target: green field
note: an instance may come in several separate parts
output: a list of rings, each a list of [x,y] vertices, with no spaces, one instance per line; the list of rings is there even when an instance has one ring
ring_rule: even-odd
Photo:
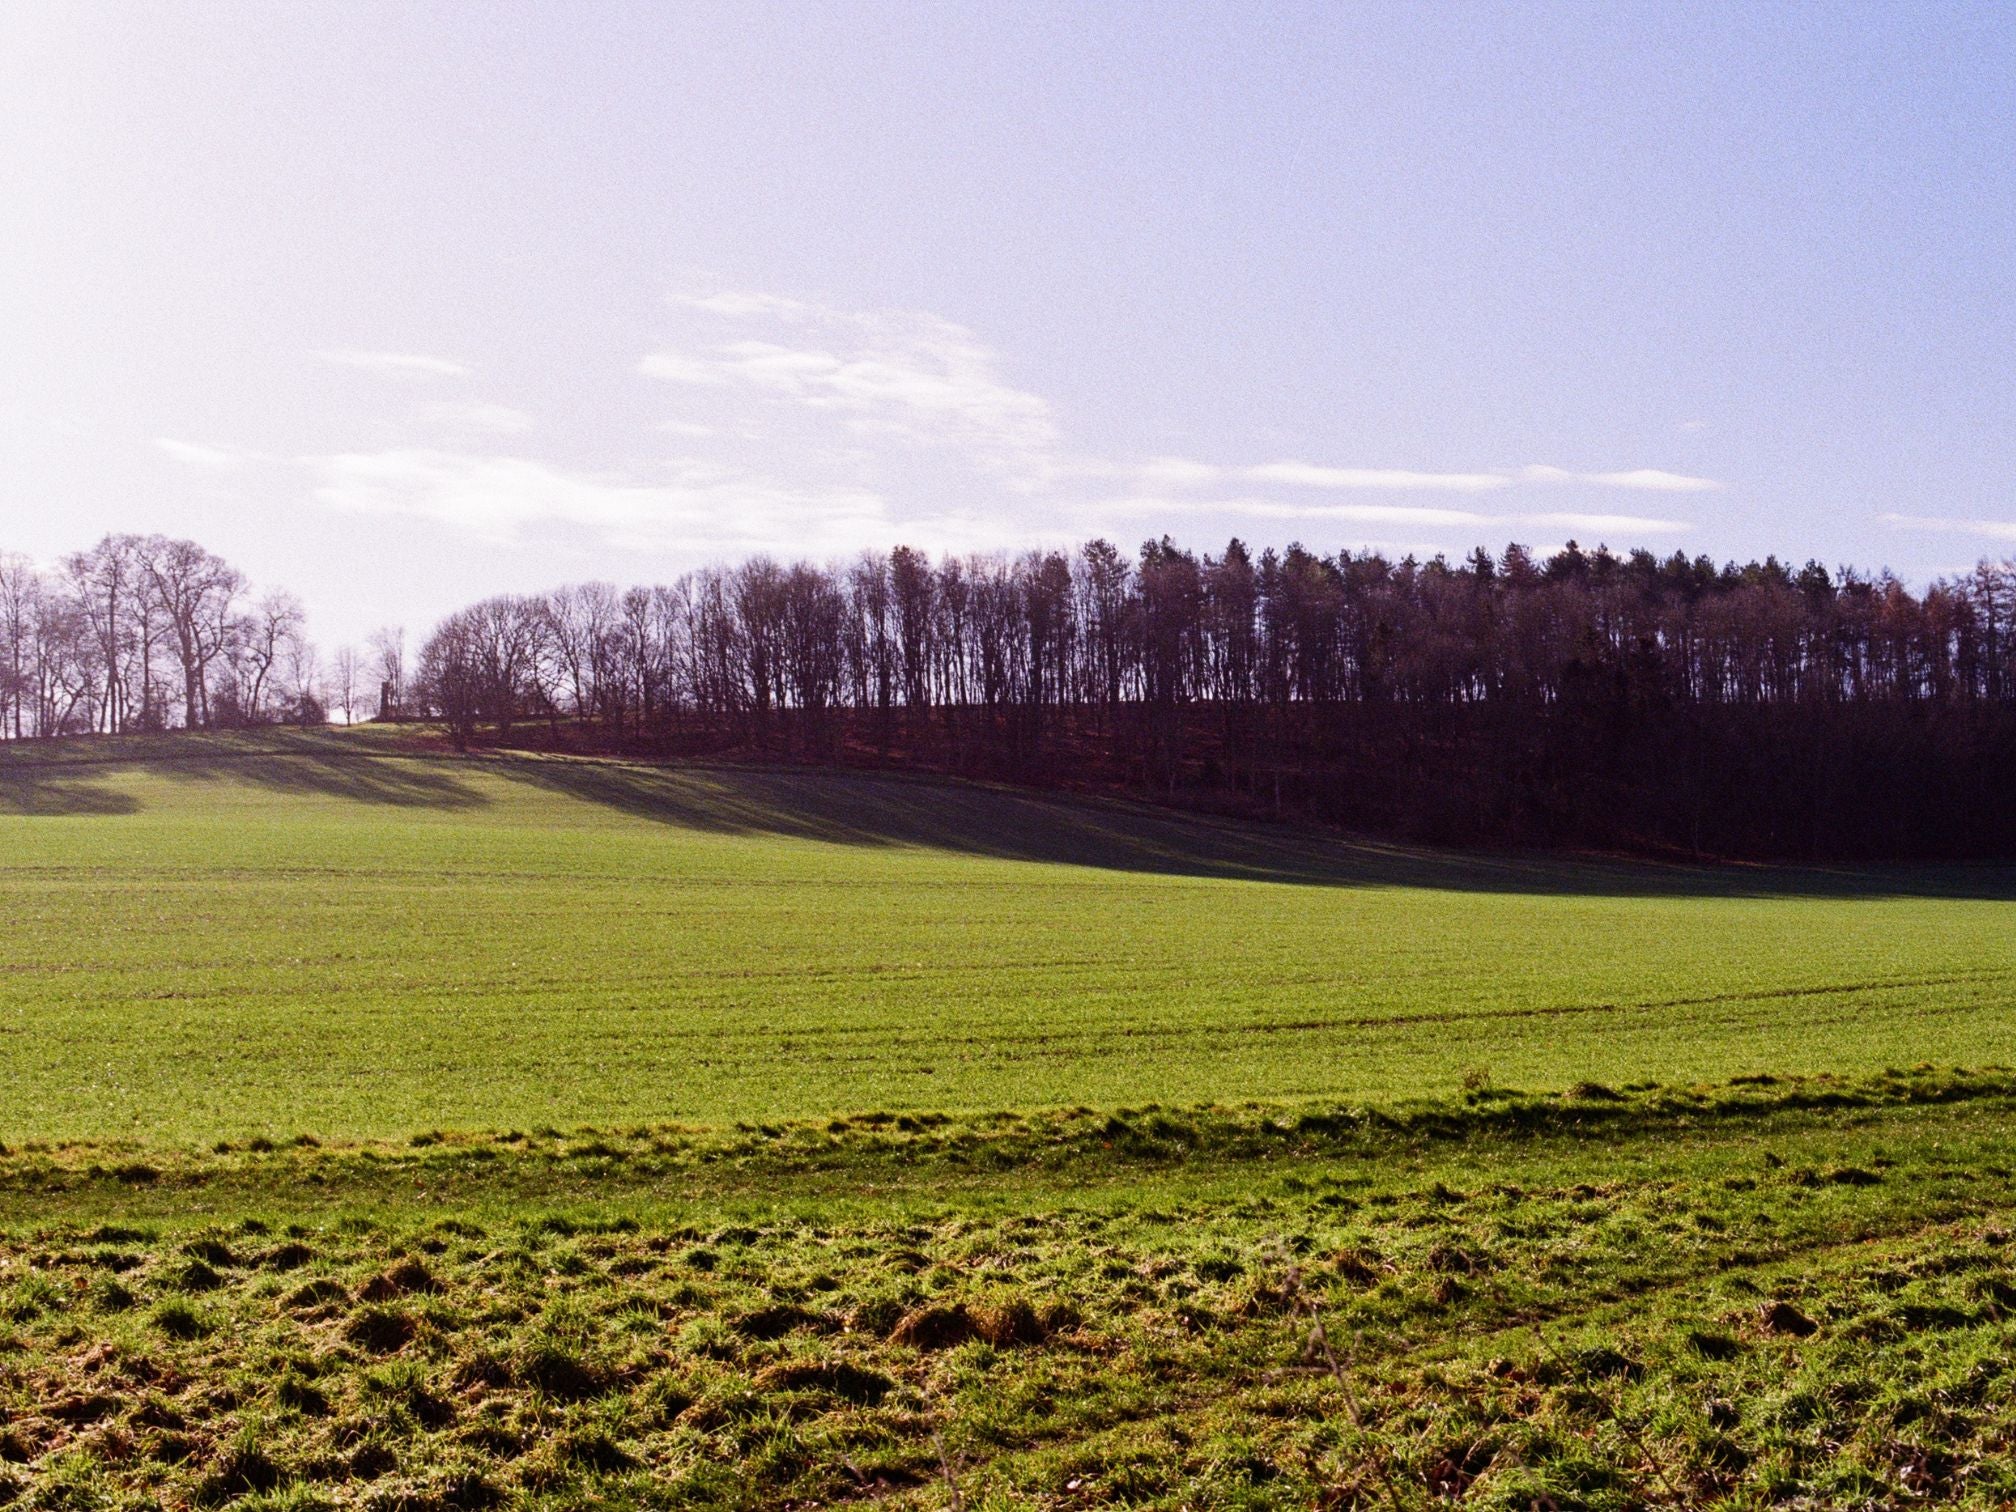
[[[132,742],[112,761],[91,746],[0,755],[0,1136],[194,1141],[254,1134],[387,1137],[425,1130],[627,1120],[755,1121],[836,1112],[1414,1096],[1455,1090],[1469,1071],[1528,1087],[2016,1059],[2016,946],[2009,872],[1776,873],[1457,856],[1385,848],[1105,803],[892,777],[728,768],[683,771],[535,758],[461,760],[390,755],[360,736]]]
[[[2002,1507],[2016,1500],[2016,950],[2010,869],[1822,874],[1424,852],[1106,802],[885,775],[428,754],[366,731],[0,748],[0,1507],[468,1512],[492,1508],[1269,1508]]]

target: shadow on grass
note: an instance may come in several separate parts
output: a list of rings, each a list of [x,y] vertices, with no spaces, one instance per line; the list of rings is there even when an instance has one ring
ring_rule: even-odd
[[[214,754],[185,759],[157,758],[135,763],[150,774],[201,782],[226,780],[247,783],[276,793],[338,798],[368,804],[415,808],[468,809],[483,807],[492,800],[440,762],[348,751],[301,749],[237,755],[225,761]]]
[[[1746,897],[1792,896],[2016,899],[2016,867],[1838,869],[1689,866],[1528,853],[1465,853],[1355,839],[1332,832],[1192,815],[1132,801],[1046,794],[947,779],[816,769],[713,767],[662,768],[599,760],[493,756],[486,761],[518,780],[647,821],[721,835],[771,835],[859,846],[909,846],[998,859],[1066,864],[1111,870],[1334,887],[1403,887],[1461,891],[1605,896]]]
[[[0,813],[106,815],[135,813],[142,805],[137,797],[103,785],[104,776],[123,769],[194,783],[237,782],[279,793],[335,798],[394,807],[455,809],[480,807],[491,800],[446,764],[365,747],[341,737],[299,730],[272,730],[121,737],[99,741],[72,740],[0,748]]]
[[[43,817],[70,816],[106,817],[136,813],[140,806],[134,796],[83,780],[37,770],[0,772],[0,815]]]
[[[611,760],[494,753],[466,758],[319,731],[265,730],[0,747],[0,814],[103,816],[136,812],[139,801],[97,779],[119,767],[191,782],[245,781],[265,789],[398,808],[477,809],[493,800],[473,779],[482,772],[658,825],[725,836],[774,836],[861,847],[910,847],[1003,860],[1041,862],[1138,873],[1332,887],[1400,887],[1450,891],[1589,896],[2016,899],[2016,867],[2003,865],[1821,869],[1675,865],[1531,852],[1459,852],[1357,839],[1326,830],[1213,818],[1122,799],[1049,794],[945,778],[814,768],[735,766],[660,767]]]

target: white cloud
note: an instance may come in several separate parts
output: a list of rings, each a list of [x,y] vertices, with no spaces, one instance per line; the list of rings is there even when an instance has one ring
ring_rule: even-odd
[[[401,515],[441,521],[493,542],[518,542],[555,526],[585,529],[611,544],[636,549],[711,553],[755,551],[817,552],[843,550],[888,533],[888,507],[878,495],[864,490],[801,487],[724,466],[691,462],[669,466],[660,477],[641,479],[618,474],[572,472],[535,459],[412,449],[303,458],[320,473],[316,498],[328,507],[364,514]]]
[[[184,465],[215,471],[235,471],[250,462],[266,460],[261,454],[240,448],[213,446],[166,437],[156,437],[153,444],[169,458]]]
[[[1010,380],[1001,357],[968,328],[931,312],[843,309],[762,291],[713,289],[671,295],[672,334],[636,362],[636,372],[680,396],[672,413],[645,424],[687,455],[601,472],[515,454],[481,438],[529,430],[532,417],[500,403],[424,403],[408,410],[411,444],[301,459],[317,474],[316,497],[333,509],[433,519],[494,542],[571,541],[577,537],[694,560],[758,553],[815,557],[900,541],[935,550],[1011,549],[1188,522],[1204,534],[1260,521],[1338,541],[1367,536],[1443,539],[1445,550],[1532,530],[1606,539],[1686,529],[1680,521],[1624,513],[1512,512],[1552,486],[1684,492],[1720,485],[1652,468],[1587,474],[1547,466],[1452,469],[1350,465],[1289,458],[1235,465],[1168,455],[1123,460],[1068,450],[1047,400]],[[387,374],[442,378],[470,373],[463,363],[416,354],[332,350],[321,358]],[[1487,496],[1506,512],[1480,511]]]
[[[1719,489],[1723,485],[1715,480],[1648,468],[1607,472],[1575,472],[1552,466],[1532,465],[1525,468],[1520,475],[1523,480],[1538,483],[1569,483],[1663,492],[1698,492]]]
[[[833,414],[859,431],[965,447],[981,454],[1018,457],[1027,463],[1055,448],[1059,436],[1046,400],[1009,383],[1000,372],[998,356],[965,327],[927,312],[846,312],[775,296],[732,293],[677,299],[685,308],[732,318],[766,317],[796,326],[790,342],[744,338],[652,352],[639,361],[638,372],[650,378],[699,387],[734,389],[758,398]]]
[[[1320,488],[1479,492],[1506,487],[1510,480],[1497,473],[1444,473],[1397,469],[1322,466],[1296,461],[1281,461],[1243,469],[1243,475],[1256,481]]]
[[[1665,492],[1699,492],[1717,490],[1723,486],[1718,480],[1686,475],[1658,469],[1644,469],[1583,475],[1583,481],[1621,488]]]
[[[1314,504],[1255,497],[1180,499],[1160,496],[1134,495],[1099,501],[1091,506],[1094,511],[1129,517],[1206,516],[1220,518],[1414,526],[1424,528],[1469,528],[1493,524],[1493,517],[1469,511],[1416,506],[1369,504]]]
[[[1877,517],[1883,522],[1897,528],[1970,535],[2003,541],[2016,541],[2016,521],[1937,516],[1919,516],[1885,512]]]
[[[1516,516],[1509,523],[1566,529],[1591,534],[1671,533],[1691,529],[1690,522],[1622,514],[1603,514],[1551,512]]]
[[[1623,514],[1557,513],[1503,516],[1407,504],[1389,496],[1434,493],[1484,496],[1539,484],[1685,493],[1719,487],[1714,481],[1651,468],[1585,473],[1544,466],[1453,470],[1326,463],[1292,457],[1255,464],[1223,464],[1168,454],[1130,461],[1066,451],[1047,401],[1007,380],[997,356],[968,328],[928,312],[850,311],[758,290],[677,292],[669,303],[694,321],[686,337],[640,359],[641,375],[694,390],[690,412],[712,424],[676,419],[660,426],[670,435],[746,437],[753,405],[776,406],[764,424],[768,454],[790,456],[801,471],[837,471],[865,487],[948,486],[921,457],[917,442],[958,454],[998,508],[1088,523],[1106,516],[1136,520],[1149,513],[1483,532],[1526,524],[1599,533],[1684,530],[1682,522]],[[821,415],[851,431],[854,445],[816,434]],[[1297,500],[1309,492],[1376,496],[1363,502]]]
[[[654,477],[575,472],[535,459],[412,449],[301,458],[321,477],[314,496],[326,507],[354,513],[435,520],[497,544],[521,544],[560,530],[579,530],[620,549],[661,553],[690,561],[768,553],[790,558],[839,558],[869,546],[908,544],[930,551],[951,553],[1027,547],[1036,539],[1072,539],[1074,533],[1029,526],[999,511],[941,511],[896,518],[885,499],[871,490],[797,485],[724,464],[687,459],[669,463]]]
[[[480,402],[468,403],[439,402],[422,405],[418,410],[419,417],[430,423],[466,431],[479,431],[497,434],[518,434],[533,428],[533,417],[526,411],[501,404]]]
[[[669,351],[648,354],[638,362],[637,372],[646,377],[698,386],[726,386],[731,381],[718,365],[703,358]]]
[[[318,349],[309,354],[319,360],[334,364],[353,367],[389,376],[422,377],[466,377],[473,371],[464,363],[445,358],[423,354],[345,349]]]
[[[1358,491],[1491,493],[1521,484],[1572,484],[1673,492],[1710,490],[1722,486],[1714,481],[1650,469],[1600,473],[1578,473],[1557,467],[1534,465],[1516,471],[1472,471],[1456,472],[1332,465],[1286,460],[1248,466],[1228,467],[1176,457],[1155,457],[1142,462],[1122,463],[1091,461],[1068,466],[1065,472],[1097,477],[1124,477],[1146,488],[1208,487],[1229,480],[1303,488]]]
[[[1667,533],[1689,529],[1687,522],[1626,514],[1548,513],[1489,514],[1477,511],[1394,504],[1316,504],[1257,497],[1175,498],[1166,496],[1132,495],[1103,501],[1093,506],[1095,512],[1128,518],[1204,516],[1215,518],[1319,522],[1335,524],[1409,526],[1424,530],[1458,530],[1491,536],[1528,526],[1598,534]]]

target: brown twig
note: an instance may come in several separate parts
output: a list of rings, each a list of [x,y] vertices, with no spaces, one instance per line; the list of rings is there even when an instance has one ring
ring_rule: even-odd
[[[1364,1417],[1344,1367],[1332,1346],[1318,1306],[1300,1289],[1299,1275],[1291,1272],[1288,1283],[1295,1288],[1300,1305],[1306,1309],[1312,1325],[1309,1339],[1317,1346],[1331,1374],[1340,1387],[1352,1424],[1361,1437],[1368,1436]],[[1370,1457],[1384,1489],[1392,1512],[1401,1512],[1402,1506],[1397,1486],[1386,1463],[1386,1457],[1375,1446]]]
[[[950,1498],[950,1505],[954,1512],[963,1512],[963,1499],[942,1432],[933,1431],[932,1440],[938,1454],[941,1474],[947,1486]]]

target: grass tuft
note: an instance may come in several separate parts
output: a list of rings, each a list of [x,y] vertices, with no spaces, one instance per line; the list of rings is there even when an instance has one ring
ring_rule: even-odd
[[[169,1338],[179,1340],[192,1340],[206,1336],[214,1329],[211,1320],[186,1299],[181,1297],[168,1297],[156,1304],[148,1317],[152,1325]]]

